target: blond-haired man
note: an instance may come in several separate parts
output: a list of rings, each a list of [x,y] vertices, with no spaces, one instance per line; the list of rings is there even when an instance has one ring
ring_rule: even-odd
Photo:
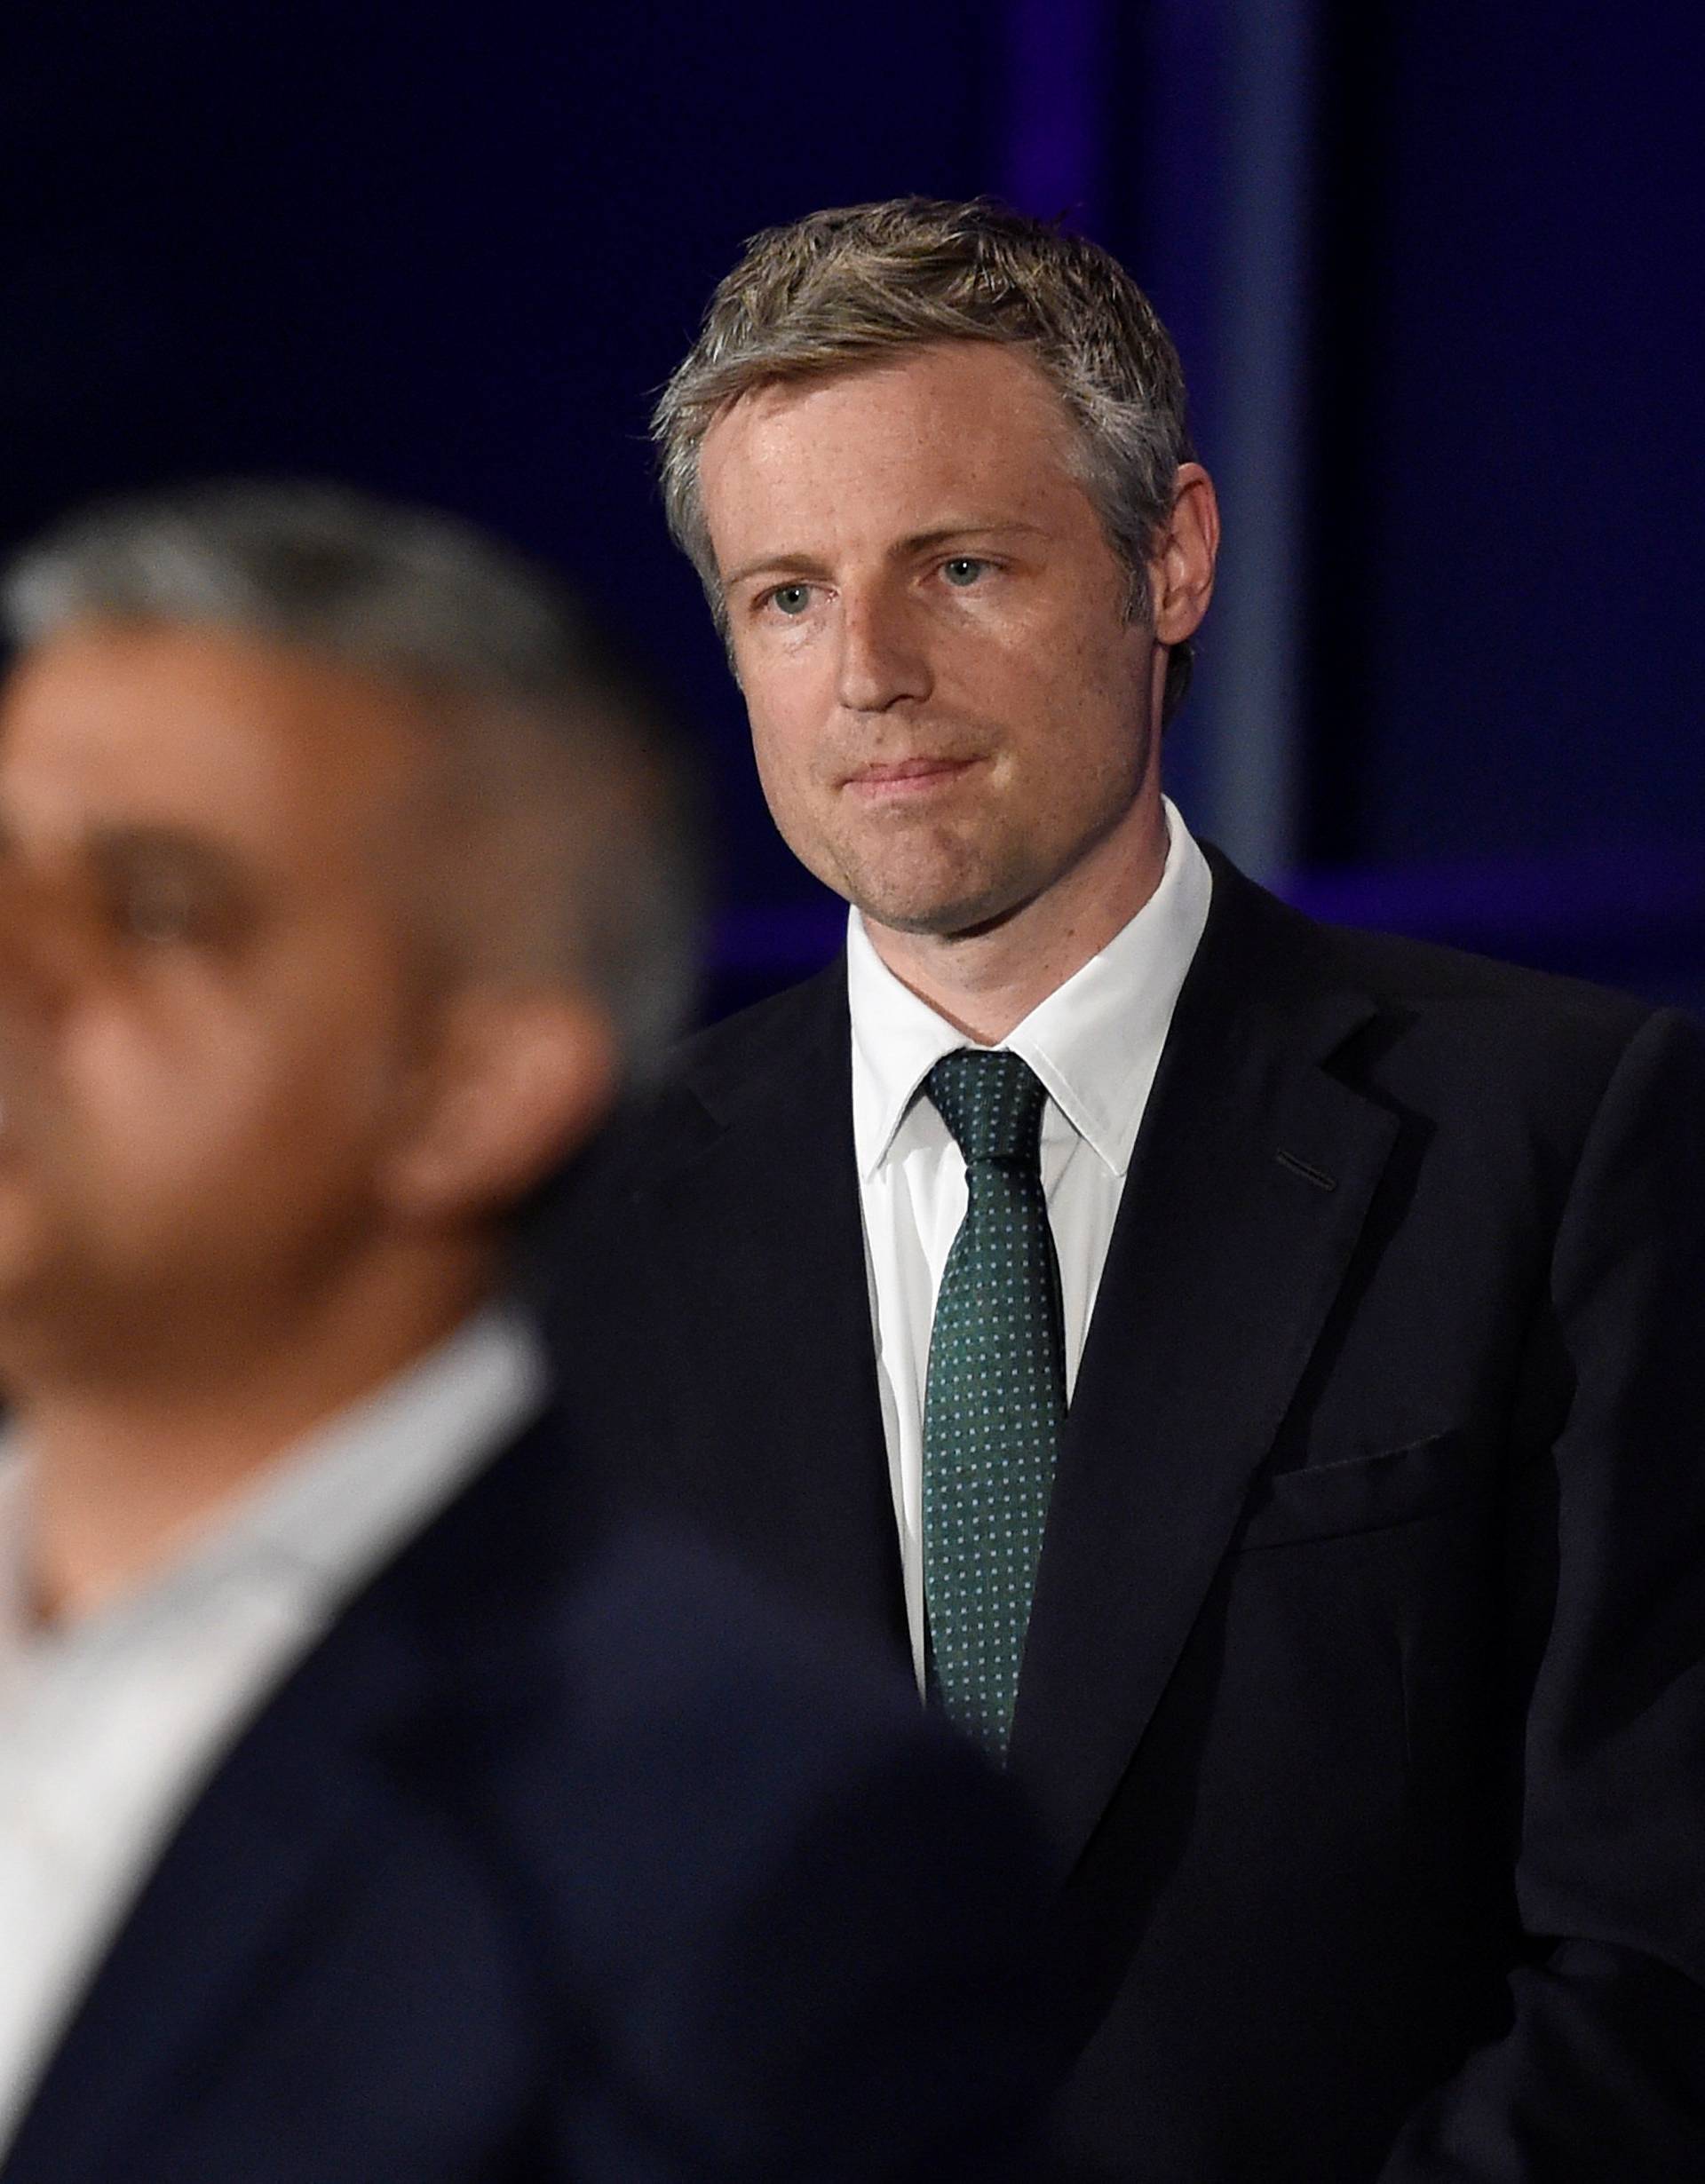
[[[1304,920],[1196,843],[1162,791],[1162,741],[1211,590],[1219,518],[1186,432],[1178,359],[1143,296],[1104,251],[989,205],[908,199],[820,214],[758,236],[721,288],[657,415],[670,519],[703,580],[748,705],[764,792],[795,853],[851,904],[844,961],[693,1044],[582,1208],[605,1316],[599,1360],[645,1412],[675,1491],[803,1592],[862,1614],[1040,1800],[1058,1866],[1059,2023],[1080,2046],[1066,2131],[1082,2174],[1170,2184],[1676,2178],[1705,2165],[1705,1889],[1701,1888],[1705,1403],[1693,1359],[1705,1292],[1705,1057],[1696,1025],[1606,993]]]

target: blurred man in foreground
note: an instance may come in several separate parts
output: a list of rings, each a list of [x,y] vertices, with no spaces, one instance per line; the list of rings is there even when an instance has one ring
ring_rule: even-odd
[[[11,1408],[0,1485],[0,2133],[7,2184],[128,2178],[334,2184],[338,2180],[996,2175],[1020,2140],[1032,2078],[1015,1971],[1025,1922],[1005,1912],[1025,1845],[995,1785],[917,1721],[908,1697],[843,1666],[686,1545],[604,1537],[531,1341],[498,1300],[507,1214],[602,1115],[624,1059],[655,1044],[677,1010],[689,928],[657,758],[635,700],[547,587],[457,526],[328,492],[220,489],[88,518],[23,560],[7,592],[20,656],[0,708],[0,1380]]]

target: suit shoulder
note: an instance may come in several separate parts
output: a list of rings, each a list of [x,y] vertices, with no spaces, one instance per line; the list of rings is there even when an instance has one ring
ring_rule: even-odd
[[[1370,1076],[1400,1097],[1407,1091],[1487,1128],[1498,1115],[1515,1120],[1566,1162],[1575,1157],[1616,1085],[1647,1075],[1660,1109],[1699,1080],[1696,1026],[1685,1016],[1606,987],[1431,944],[1368,933],[1335,932],[1333,943],[1380,1004],[1380,1021],[1366,1056]],[[1640,1058],[1650,1050],[1653,1065],[1649,1071]]]
[[[1214,908],[1201,949],[1198,1012],[1211,1019],[1242,1013],[1280,1044],[1305,1044],[1340,1080],[1376,1097],[1470,1128],[1543,1143],[1566,1165],[1574,1158],[1599,1107],[1628,1064],[1637,1078],[1649,1053],[1653,1092],[1666,1099],[1698,1080],[1698,1026],[1683,1014],[1605,987],[1425,941],[1319,921],[1256,886],[1217,857]]]
[[[813,977],[694,1033],[677,1046],[654,1077],[631,1090],[581,1166],[588,1176],[606,1181],[691,1146],[738,1110],[749,1087],[769,1084],[847,1033],[845,966],[838,961]]]
[[[1653,1006],[1636,996],[1585,980],[1528,967],[1435,943],[1344,927],[1323,927],[1339,957],[1383,1002],[1421,1010],[1461,1010],[1482,1020],[1499,1018],[1541,1039],[1591,1049],[1619,1050],[1655,1012]]]
[[[1471,1025],[1476,1038],[1494,1037],[1546,1048],[1611,1057],[1622,1050],[1657,1011],[1650,1002],[1606,986],[1433,942],[1316,919],[1254,886],[1218,861],[1216,883],[1230,896],[1231,922],[1247,955],[1270,964],[1270,987],[1352,990],[1369,997],[1383,1011],[1439,1025]]]
[[[678,1047],[660,1081],[660,1089],[686,1085],[715,1088],[773,1059],[784,1059],[797,1051],[802,1041],[817,1041],[844,1026],[847,1012],[845,961],[838,956],[821,972],[716,1022],[689,1036]]]
[[[653,1289],[659,1260],[647,1212],[657,1180],[693,1162],[754,1099],[789,1094],[805,1079],[821,1085],[837,1073],[843,1080],[847,1032],[845,969],[838,961],[816,977],[702,1030],[682,1043],[651,1080],[631,1088],[591,1144],[541,1186],[516,1224],[511,1260],[514,1279],[556,1349],[574,1329],[574,1378],[590,1411],[589,1438],[598,1443],[604,1423],[616,1424],[596,1385],[615,1399],[621,1376],[588,1371],[587,1357],[628,1357],[635,1301]]]
[[[1561,1145],[1578,1143],[1617,1089],[1632,1090],[1654,1116],[1677,1104],[1696,1102],[1705,1088],[1705,1027],[1686,1014],[1590,982],[1526,968],[1431,944],[1354,932],[1336,937],[1382,1005],[1392,1079],[1454,1086],[1475,1113],[1507,1110],[1526,1114]]]

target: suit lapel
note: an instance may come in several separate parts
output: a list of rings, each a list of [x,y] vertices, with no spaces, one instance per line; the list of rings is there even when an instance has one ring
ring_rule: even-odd
[[[1216,859],[1215,910],[1178,1009],[1124,1191],[1062,1444],[1019,1695],[1011,1760],[1040,1802],[1064,1871],[1081,1852],[1143,1737],[1224,1554],[1254,1473],[1265,1457],[1342,1280],[1395,1136],[1396,1121],[1326,1073],[1320,1061],[1373,1013],[1368,999],[1299,982],[1289,914]]]
[[[733,1529],[741,1554],[784,1587],[869,1628],[902,1656],[908,1647],[894,1511],[878,1391],[852,1125],[849,1039],[844,966],[837,965],[769,1014],[762,1043],[726,1073],[712,1057],[691,1080],[702,1120],[697,1141],[655,1180],[649,1231],[654,1263],[664,1270],[666,1379],[678,1395],[662,1442],[682,1469],[672,1491],[718,1530]]]
[[[6,2184],[98,2184],[141,2172],[131,2157],[155,2128],[196,2099],[210,2063],[285,1953],[361,1876],[375,1840],[385,1840],[383,1786],[359,1747],[364,1718],[393,1712],[395,1664],[336,1636],[313,1658],[313,1670],[335,1661],[337,1674],[305,1674],[257,1722],[195,1803],[115,1939],[27,2111],[4,2171]],[[321,1712],[302,1704],[304,1691],[319,1694]]]

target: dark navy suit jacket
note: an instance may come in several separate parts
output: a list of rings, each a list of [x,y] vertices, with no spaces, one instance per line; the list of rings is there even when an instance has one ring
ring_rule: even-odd
[[[1693,1021],[1609,993],[1304,919],[1217,860],[1210,921],[1178,1003],[1128,1176],[1064,1436],[1017,1703],[1011,1763],[1044,1815],[1056,1879],[1057,2022],[1080,2041],[1063,2126],[1081,2175],[1161,2184],[1598,2184],[1705,2178],[1705,1042]],[[583,1173],[560,1230],[555,1274],[584,1343],[587,1450],[695,1513],[776,1580],[862,1622],[900,1658],[908,1643],[854,1173],[845,975],[842,968],[707,1033]]]
[[[5,2184],[470,2184],[571,2178],[596,2184],[675,2184],[678,2180],[972,2179],[1019,2173],[1043,2068],[1025,1966],[1035,1848],[1002,1786],[927,1724],[905,1679],[876,1675],[838,1637],[802,1633],[708,1552],[670,1535],[606,1538],[588,1514],[559,1424],[549,1420],[497,1460],[367,1587],[240,1738],[193,1806],[99,1969],[0,2169]]]

